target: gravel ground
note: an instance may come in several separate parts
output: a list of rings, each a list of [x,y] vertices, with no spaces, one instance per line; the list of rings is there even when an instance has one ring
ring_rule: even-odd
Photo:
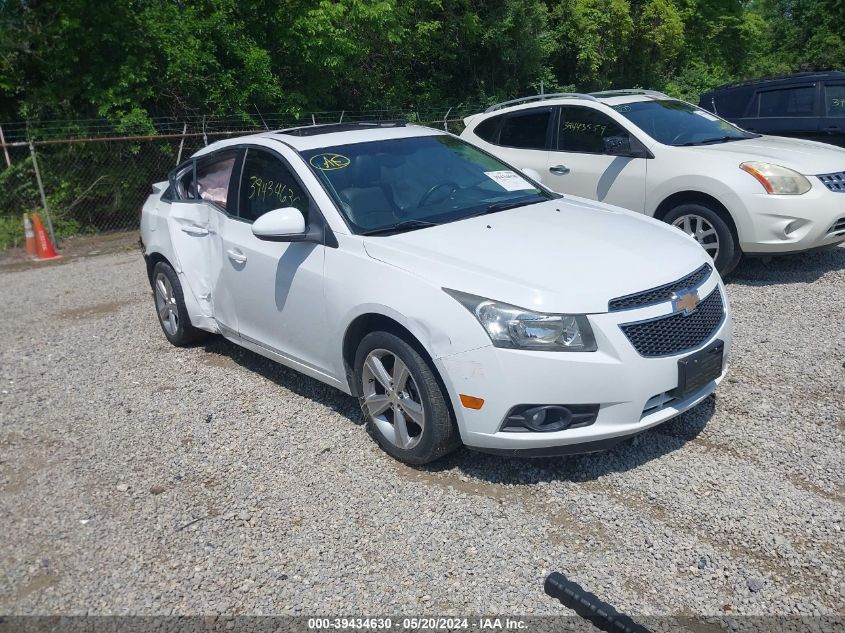
[[[84,257],[53,267],[1,272],[0,338],[0,614],[373,614],[570,613],[542,593],[542,581],[550,571],[562,571],[621,610],[640,615],[845,614],[845,474],[843,454],[845,427],[845,249],[743,264],[727,287],[734,310],[735,334],[731,372],[715,396],[692,411],[605,454],[539,461],[510,460],[463,450],[430,468],[412,469],[390,460],[365,434],[355,400],[218,338],[190,350],[170,347],[157,325],[141,258],[137,252]]]

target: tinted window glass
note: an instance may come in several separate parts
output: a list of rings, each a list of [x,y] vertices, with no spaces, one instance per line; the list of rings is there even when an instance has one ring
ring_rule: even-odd
[[[825,98],[826,116],[833,117],[845,117],[845,85],[829,85],[825,87]]]
[[[239,217],[252,221],[269,211],[286,207],[295,207],[303,213],[307,225],[308,219],[308,198],[286,165],[277,157],[265,151],[249,149],[246,155],[241,180],[240,192]]]
[[[611,106],[617,111],[658,142],[675,146],[727,142],[751,138],[755,136],[736,127],[724,120],[702,109],[683,102],[669,99],[661,99],[635,102]]]
[[[561,107],[561,119],[558,137],[558,149],[562,151],[593,153],[604,153],[604,140],[610,138],[628,138],[629,134],[611,119],[603,113],[586,108],[572,107]]]
[[[213,203],[224,209],[227,208],[228,196],[231,178],[236,156],[236,152],[230,152],[223,155],[218,155],[212,158],[204,160],[198,160],[196,171],[197,175],[197,188],[200,198]]]
[[[508,208],[551,199],[550,195],[498,160],[460,139],[444,135],[434,135],[365,142],[317,149],[301,152],[313,172],[322,182],[353,229],[360,233],[383,230],[400,223],[442,223],[454,221],[491,210],[490,205],[503,205]]]
[[[802,87],[768,91],[759,93],[759,117],[767,117],[812,116],[814,112],[814,102],[815,86]]]
[[[504,117],[498,144],[504,146],[529,149],[545,149],[549,119],[551,115],[549,110],[536,110],[526,113],[518,113]]]
[[[496,116],[482,121],[474,130],[475,135],[484,140],[491,143],[496,143],[496,136],[498,132],[498,129],[502,116]]]

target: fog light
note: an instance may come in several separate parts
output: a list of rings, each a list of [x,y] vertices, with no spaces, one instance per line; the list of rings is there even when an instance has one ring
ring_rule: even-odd
[[[500,430],[511,432],[551,432],[590,425],[596,420],[599,408],[597,405],[520,405],[511,409]]]

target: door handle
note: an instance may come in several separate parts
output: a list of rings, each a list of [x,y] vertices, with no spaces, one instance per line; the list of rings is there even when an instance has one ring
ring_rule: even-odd
[[[569,174],[571,170],[567,167],[563,165],[555,165],[557,166],[550,167],[549,170],[550,173],[558,175],[564,175]]]
[[[247,262],[247,257],[240,251],[236,249],[230,249],[226,251],[226,252],[230,260],[234,261],[233,262],[241,264]]]
[[[824,128],[824,131],[831,132],[838,132],[842,129],[838,126],[833,125],[835,126],[831,126]]]
[[[207,228],[195,225],[183,225],[181,228],[182,231],[188,234],[196,236],[205,236],[209,234],[209,230]]]

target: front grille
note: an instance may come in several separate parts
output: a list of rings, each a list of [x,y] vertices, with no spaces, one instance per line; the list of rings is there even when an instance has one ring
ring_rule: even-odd
[[[686,276],[676,281],[644,291],[616,298],[611,300],[608,307],[610,312],[621,311],[648,306],[670,301],[673,293],[683,289],[692,289],[698,287],[709,275],[712,269],[709,264],[704,264],[698,269]]]
[[[833,225],[830,228],[827,233],[827,237],[832,237],[832,236],[845,234],[845,216],[835,221]]]
[[[839,172],[837,173],[825,174],[817,176],[828,189],[835,192],[841,192],[845,193],[845,172]]]
[[[718,287],[699,303],[696,311],[687,317],[681,312],[644,321],[620,325],[623,332],[640,355],[646,357],[659,357],[679,354],[698,347],[712,336],[722,322],[725,312],[721,294]]]

